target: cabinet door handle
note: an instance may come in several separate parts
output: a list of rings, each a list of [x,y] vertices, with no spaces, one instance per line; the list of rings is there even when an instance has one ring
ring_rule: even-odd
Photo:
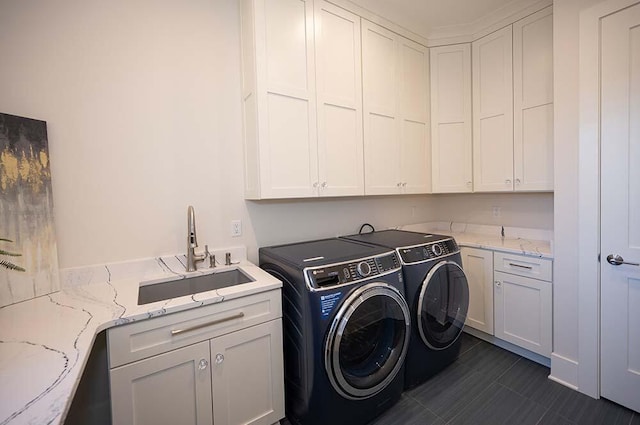
[[[198,325],[193,326],[188,328],[182,329],[171,330],[171,335],[174,336],[184,333],[196,330],[235,319],[244,317],[244,312],[239,312],[239,313],[223,318],[215,320]]]
[[[513,263],[509,263],[509,266],[516,267],[529,270],[531,270],[534,268],[531,266],[527,266]]]
[[[206,359],[202,359],[199,361],[198,368],[200,370],[205,370],[208,366],[208,361]]]
[[[220,364],[223,363],[224,359],[224,355],[220,353],[218,353],[215,358],[215,362],[216,364]]]
[[[511,185],[511,183],[512,183],[510,179],[506,179],[505,182],[506,185]]]
[[[499,288],[501,287],[501,282],[499,281],[495,281],[495,285]]]

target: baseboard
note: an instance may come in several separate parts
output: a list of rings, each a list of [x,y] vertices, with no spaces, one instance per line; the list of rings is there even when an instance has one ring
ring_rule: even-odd
[[[547,367],[551,367],[551,360],[547,357],[541,355],[498,338],[494,336],[470,327],[465,326],[463,330],[467,333],[478,338],[504,349]]]
[[[551,358],[551,374],[548,378],[554,381],[572,389],[578,390],[578,362],[555,353],[552,353]]]

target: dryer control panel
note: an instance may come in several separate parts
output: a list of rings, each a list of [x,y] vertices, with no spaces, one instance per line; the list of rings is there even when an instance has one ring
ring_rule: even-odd
[[[401,266],[396,253],[394,252],[388,254],[342,263],[325,266],[306,269],[306,277],[311,288],[322,288],[351,283],[366,279],[370,279],[379,275],[394,271],[399,270]]]
[[[403,264],[413,264],[431,260],[457,253],[459,249],[457,244],[453,238],[451,238],[422,245],[400,248],[398,250],[402,260]]]

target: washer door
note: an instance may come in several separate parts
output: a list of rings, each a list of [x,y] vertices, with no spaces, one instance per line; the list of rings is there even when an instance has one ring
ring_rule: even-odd
[[[331,383],[336,391],[343,396],[350,399],[360,399],[372,396],[384,389],[395,377],[401,368],[407,351],[410,333],[410,312],[402,294],[392,286],[380,282],[365,285],[355,290],[342,304],[332,323],[327,336],[325,348],[325,367]]]
[[[467,315],[469,303],[469,289],[466,277],[462,269],[457,263],[450,261],[442,261],[434,266],[429,272],[422,285],[417,307],[417,322],[420,335],[424,343],[433,350],[444,350],[454,343],[461,334]]]

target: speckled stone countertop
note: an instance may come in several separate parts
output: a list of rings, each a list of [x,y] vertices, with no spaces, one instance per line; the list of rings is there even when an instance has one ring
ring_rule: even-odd
[[[411,231],[433,233],[452,236],[460,246],[479,248],[551,259],[553,259],[553,232],[545,230],[508,227],[504,227],[504,237],[502,237],[502,226],[479,225],[464,223],[437,222],[424,223],[405,225],[396,228]]]
[[[184,256],[166,257],[61,271],[62,290],[56,293],[0,308],[0,424],[63,424],[96,336],[102,330],[123,324],[190,309],[281,287],[281,282],[246,260],[246,250],[241,247],[216,252],[217,258],[224,258],[224,252],[231,250],[235,264],[186,274],[184,266]],[[238,266],[253,278],[253,282],[143,305],[137,305],[139,283],[168,276],[183,277],[227,270]]]

